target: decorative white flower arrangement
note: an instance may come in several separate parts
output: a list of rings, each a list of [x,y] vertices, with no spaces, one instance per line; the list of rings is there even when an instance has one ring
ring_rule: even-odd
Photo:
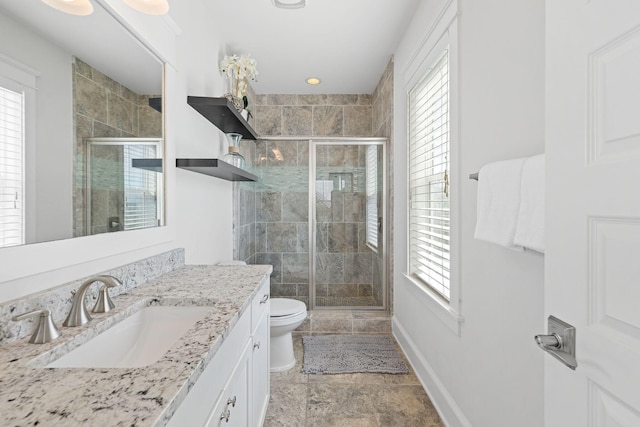
[[[233,54],[235,55],[226,55],[223,59],[220,65],[220,72],[230,80],[230,94],[235,97],[239,98],[243,100],[245,109],[247,105],[246,95],[247,83],[248,79],[255,81],[258,74],[255,59],[252,59],[249,54],[244,54],[240,56]]]

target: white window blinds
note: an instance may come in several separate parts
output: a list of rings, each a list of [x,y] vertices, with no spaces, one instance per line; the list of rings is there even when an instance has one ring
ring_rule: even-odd
[[[423,282],[443,296],[448,301],[450,297],[450,230],[448,186],[449,154],[449,82],[448,53],[445,49],[444,54],[436,62],[422,81],[417,84],[409,93],[409,222],[410,253],[409,272],[411,276]]]
[[[0,247],[19,245],[24,243],[24,126],[24,97],[23,93],[16,92],[0,86]]]
[[[366,241],[372,248],[378,248],[378,205],[377,201],[378,197],[377,185],[378,181],[378,145],[370,145],[366,147]]]
[[[157,194],[159,174],[155,172],[148,171],[144,169],[132,167],[132,159],[145,159],[159,157],[156,153],[156,147],[151,145],[140,145],[126,144],[124,148],[125,209],[124,214],[124,230],[131,230],[159,226],[158,197],[158,192]]]

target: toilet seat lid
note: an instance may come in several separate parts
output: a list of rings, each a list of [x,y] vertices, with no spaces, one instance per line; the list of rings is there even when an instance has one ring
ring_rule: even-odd
[[[306,311],[306,305],[302,302],[297,300],[284,298],[272,298],[270,304],[270,317],[280,317],[293,315],[301,312]]]

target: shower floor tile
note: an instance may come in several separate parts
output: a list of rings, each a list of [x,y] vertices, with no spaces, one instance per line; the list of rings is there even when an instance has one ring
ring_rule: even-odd
[[[370,427],[393,425],[429,427],[439,427],[443,425],[435,409],[408,363],[410,370],[409,375],[373,374],[366,373],[331,375],[307,375],[301,373],[303,357],[302,333],[293,333],[296,364],[290,371],[278,373],[271,373],[271,397],[264,427],[280,427],[284,426],[307,427],[336,427],[340,426],[351,427],[363,426]]]

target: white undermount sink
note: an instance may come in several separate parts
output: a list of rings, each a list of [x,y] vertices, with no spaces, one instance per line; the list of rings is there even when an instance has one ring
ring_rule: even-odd
[[[131,368],[147,366],[158,361],[197,321],[201,320],[212,307],[194,306],[154,306],[146,307],[126,318],[70,352],[46,366],[48,368]]]

